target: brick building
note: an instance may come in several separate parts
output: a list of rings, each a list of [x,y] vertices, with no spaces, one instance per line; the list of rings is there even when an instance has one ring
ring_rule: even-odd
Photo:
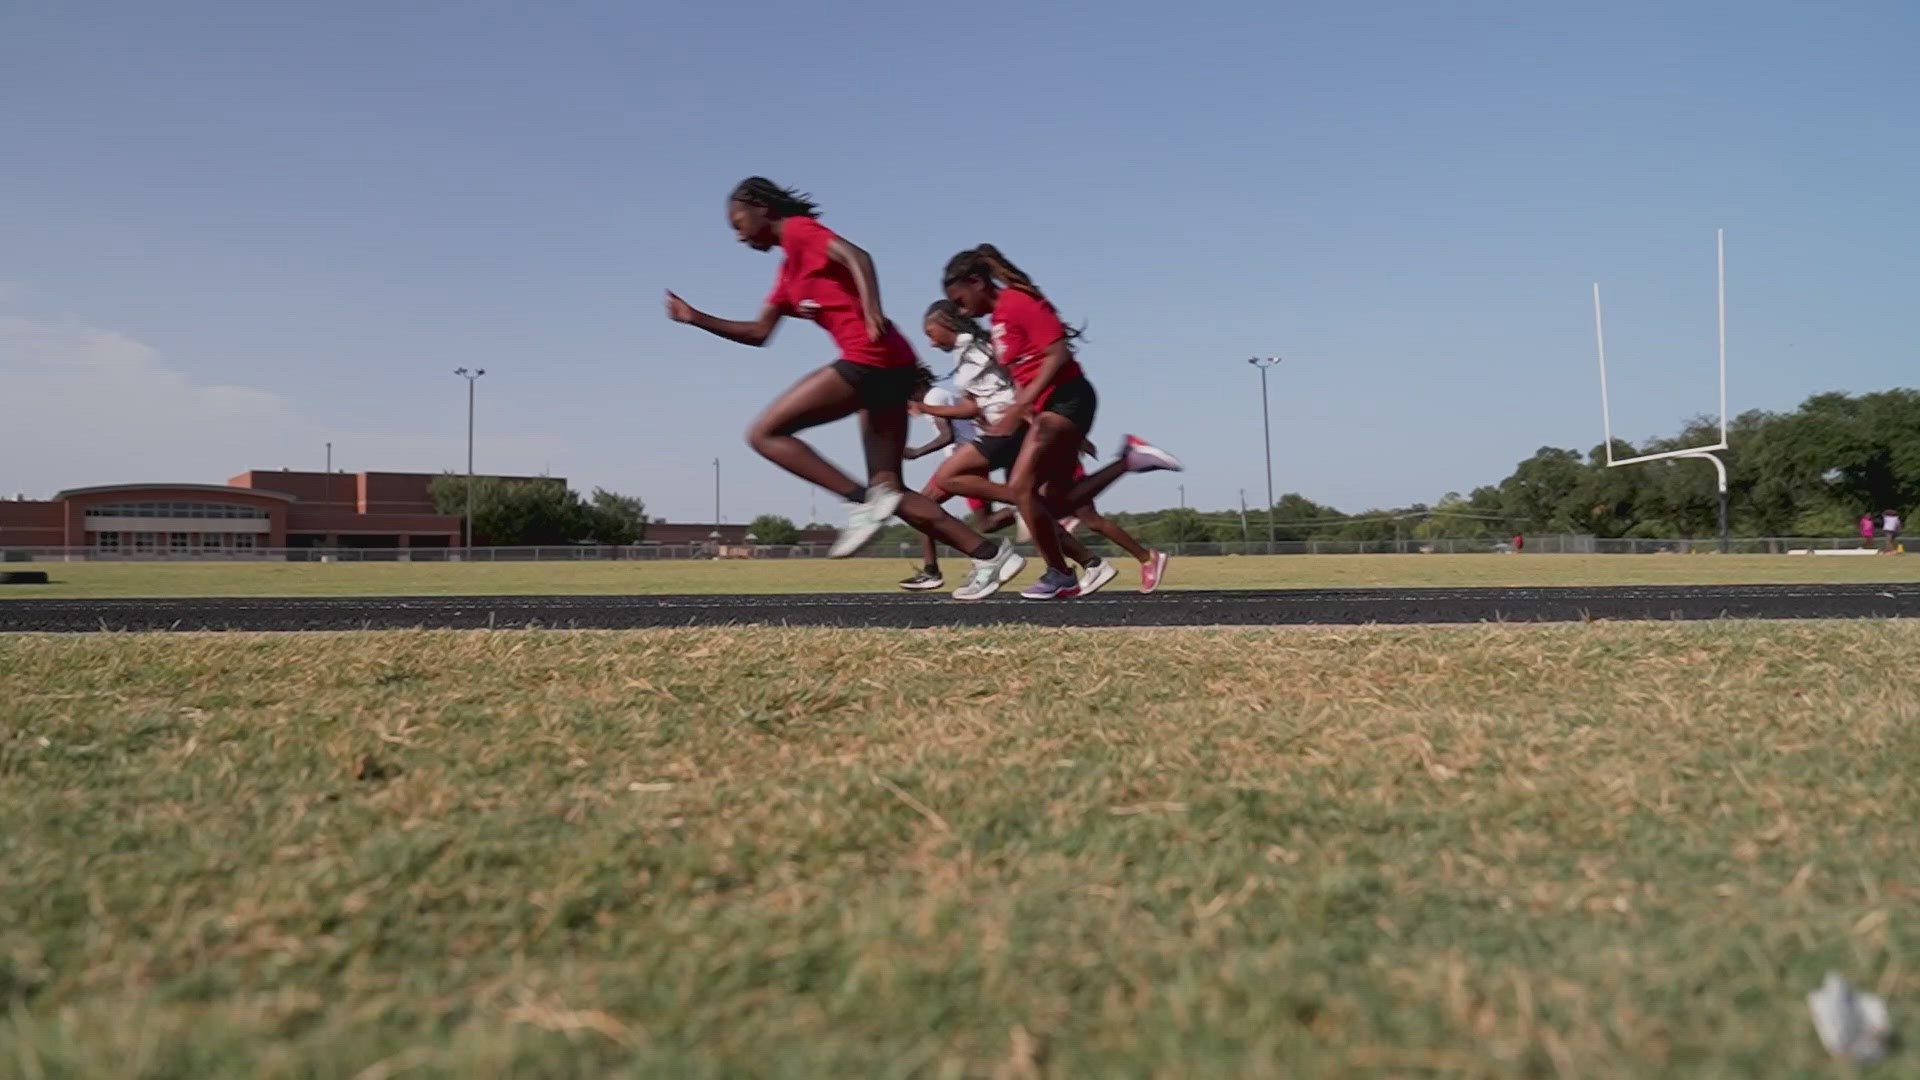
[[[237,475],[225,484],[125,484],[68,489],[45,501],[0,501],[0,548],[88,548],[101,555],[230,557],[268,549],[354,547],[377,548],[449,548],[461,544],[462,518],[436,512],[429,487],[436,474],[371,472],[339,473],[253,470]],[[565,487],[562,477],[515,478]]]

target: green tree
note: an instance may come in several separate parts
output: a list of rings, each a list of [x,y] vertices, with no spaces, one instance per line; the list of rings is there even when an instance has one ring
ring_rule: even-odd
[[[637,543],[644,539],[647,521],[643,502],[639,497],[623,495],[596,487],[591,498],[583,507],[585,537],[599,543],[622,546]]]
[[[594,503],[585,503],[578,494],[557,481],[480,476],[473,479],[473,532],[476,545],[533,545],[574,543],[591,539],[606,543],[633,542],[616,538],[631,535],[637,538],[645,523],[640,500],[596,489]],[[430,492],[438,512],[461,517],[467,510],[467,477],[445,473],[431,481]]]
[[[1161,512],[1146,528],[1151,542],[1159,544],[1202,543],[1215,541],[1215,530],[1196,510],[1189,508],[1178,508]]]
[[[759,543],[774,545],[789,545],[799,542],[799,529],[792,520],[784,516],[768,514],[764,514],[757,517],[749,524],[748,531],[755,536]]]

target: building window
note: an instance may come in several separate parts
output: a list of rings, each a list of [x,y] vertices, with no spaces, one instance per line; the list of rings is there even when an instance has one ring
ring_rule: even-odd
[[[168,533],[168,549],[170,554],[188,554],[191,549],[191,534],[178,532]]]
[[[150,532],[135,532],[133,536],[133,549],[136,554],[143,553],[153,553],[156,549],[157,534]]]
[[[193,519],[264,519],[269,516],[267,511],[257,507],[235,504],[199,502],[171,502],[110,503],[86,507],[86,513],[93,516],[110,517],[174,518]]]
[[[95,534],[95,545],[98,550],[104,552],[119,552],[121,545],[120,533],[116,531],[103,531]]]
[[[224,534],[216,533],[201,533],[200,538],[200,546],[203,552],[219,552],[222,548],[222,538]]]
[[[241,551],[253,551],[256,547],[256,537],[252,534],[242,533],[233,535],[234,549]]]

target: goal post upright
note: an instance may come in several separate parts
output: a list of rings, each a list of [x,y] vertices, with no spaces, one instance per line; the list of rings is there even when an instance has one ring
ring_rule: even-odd
[[[1596,343],[1602,404],[1605,461],[1608,468],[1669,459],[1690,458],[1707,460],[1715,467],[1717,485],[1720,552],[1730,552],[1729,495],[1727,469],[1718,454],[1729,449],[1729,434],[1726,385],[1726,319],[1724,228],[1716,232],[1719,430],[1719,441],[1709,445],[1616,459],[1613,452],[1602,311],[1599,282],[1593,285]]]

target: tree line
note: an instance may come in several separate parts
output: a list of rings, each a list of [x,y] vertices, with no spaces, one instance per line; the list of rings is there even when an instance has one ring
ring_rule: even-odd
[[[1710,462],[1677,458],[1608,469],[1604,444],[1585,451],[1543,446],[1497,483],[1446,493],[1433,502],[1349,512],[1293,492],[1281,497],[1272,508],[1275,540],[1504,539],[1517,534],[1585,534],[1608,538],[1707,538],[1718,534],[1717,480]],[[1920,390],[1895,389],[1858,395],[1835,392],[1815,395],[1791,412],[1749,411],[1729,422],[1728,449],[1717,454],[1729,471],[1730,530],[1737,536],[1855,536],[1860,516],[1920,507]],[[1150,544],[1201,543],[1267,539],[1266,507],[1212,511],[1184,508],[1107,515]],[[1685,422],[1676,434],[1635,445],[1616,438],[1612,447],[1615,460],[1712,444],[1720,438],[1717,420],[1701,417]]]
[[[1543,446],[1497,483],[1443,495],[1434,502],[1348,512],[1296,493],[1285,494],[1273,506],[1274,537],[1281,541],[1505,538],[1517,534],[1586,534],[1609,538],[1704,538],[1717,534],[1717,484],[1709,462],[1678,458],[1608,469],[1603,444],[1585,451]],[[1749,411],[1730,421],[1728,450],[1719,453],[1729,472],[1730,522],[1736,536],[1853,536],[1860,516],[1920,506],[1920,390],[1894,389],[1855,396],[1837,392],[1814,395],[1792,412]],[[596,488],[588,498],[553,482],[482,477],[475,478],[474,529],[476,544],[637,543],[644,539],[647,520],[641,499]],[[1266,539],[1268,512],[1265,507],[1211,512],[1185,508],[1108,515],[1152,545]],[[1720,434],[1712,418],[1694,418],[1673,435],[1636,445],[1614,440],[1615,459],[1712,444]],[[800,527],[782,515],[760,515],[748,527],[761,544],[793,543]],[[431,490],[440,513],[465,513],[466,476],[436,477]],[[881,543],[913,541],[911,529],[896,524]]]

